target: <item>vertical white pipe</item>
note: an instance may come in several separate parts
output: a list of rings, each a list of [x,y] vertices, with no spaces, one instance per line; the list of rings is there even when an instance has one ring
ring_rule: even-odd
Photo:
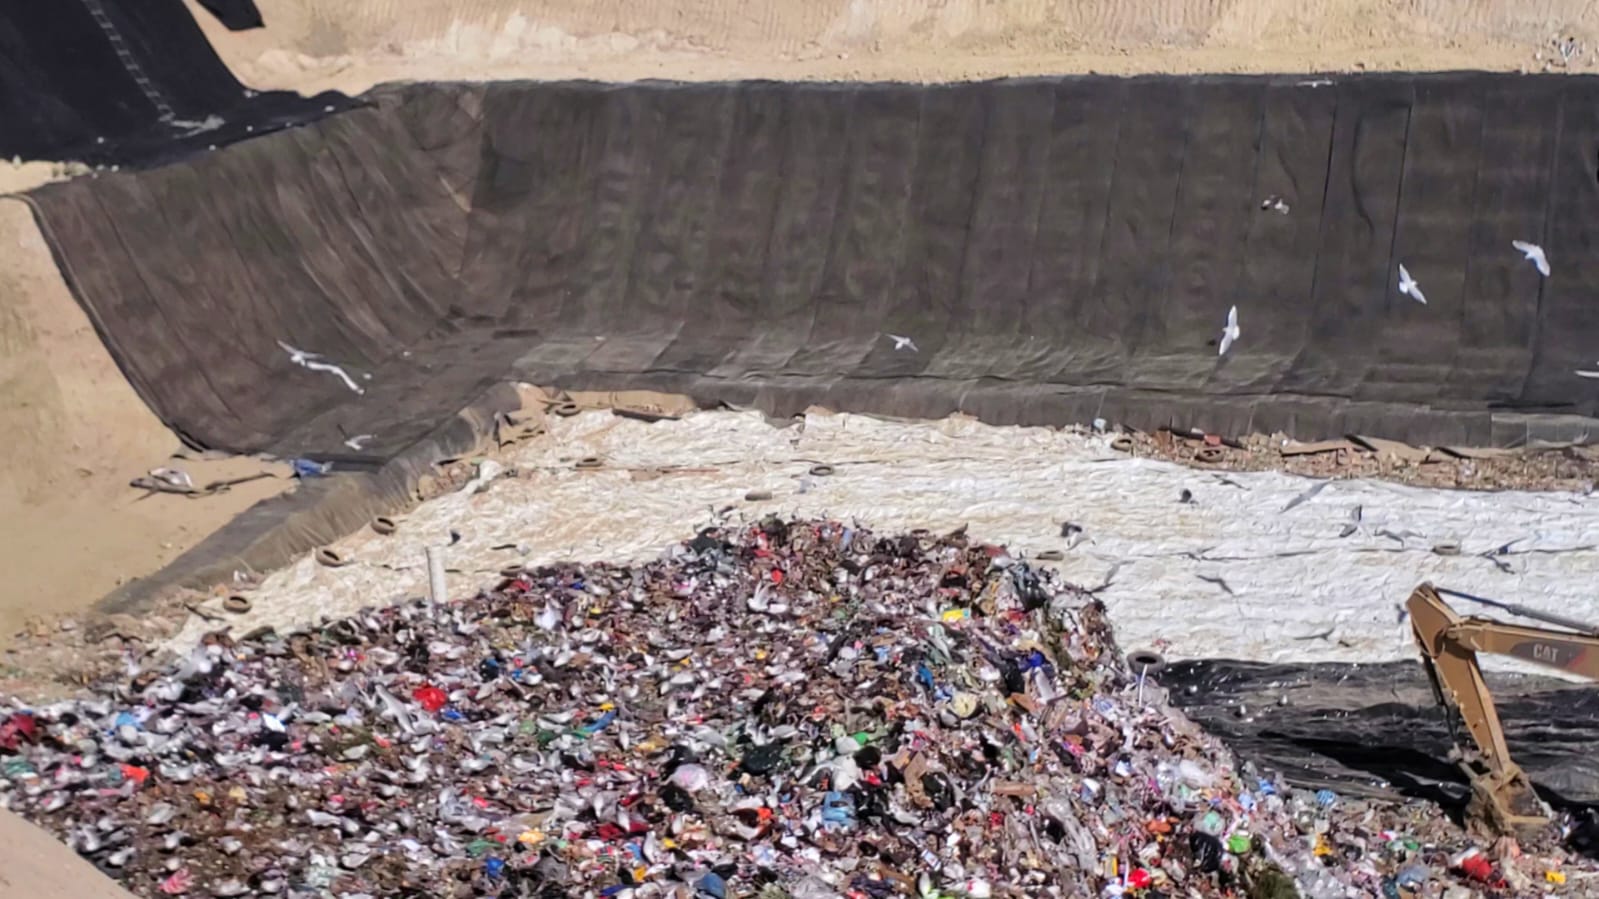
[[[430,600],[439,603],[444,603],[448,599],[445,576],[444,552],[442,548],[430,546],[426,548],[426,556],[428,575]]]

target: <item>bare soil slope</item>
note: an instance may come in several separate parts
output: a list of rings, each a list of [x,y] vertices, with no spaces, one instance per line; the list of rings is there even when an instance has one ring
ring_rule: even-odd
[[[720,78],[949,80],[1092,71],[1104,73],[1490,69],[1494,70],[1593,69],[1596,59],[1587,44],[1599,28],[1599,8],[1583,0],[1092,0],[671,0],[642,4],[619,0],[470,0],[420,4],[403,0],[280,0],[265,6],[266,28],[236,35],[202,12],[199,20],[227,62],[248,82],[263,87],[357,91],[390,80],[587,77],[601,79]],[[1566,58],[1557,44],[1574,37]]]
[[[21,899],[25,897],[71,897],[75,899],[132,899],[132,895],[95,870],[91,864],[43,830],[25,821],[10,811],[0,811],[0,841],[8,849],[0,874],[0,899]]]
[[[155,466],[181,465],[199,485],[277,467],[246,459],[211,462],[168,461],[179,444],[139,399],[107,354],[87,318],[71,296],[24,202],[0,199],[0,435],[4,436],[4,464],[0,466],[0,567],[7,573],[0,591],[0,642],[30,617],[69,613],[82,609],[125,580],[154,571],[256,501],[282,489],[289,482],[276,478],[241,486],[226,494],[194,500],[168,494],[146,498],[127,483]]]

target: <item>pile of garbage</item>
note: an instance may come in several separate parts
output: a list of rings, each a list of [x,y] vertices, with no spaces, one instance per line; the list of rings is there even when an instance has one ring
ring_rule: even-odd
[[[216,896],[762,897],[1251,896],[1438,895],[1452,876],[1486,891],[1505,884],[1503,867],[1448,847],[1384,829],[1397,812],[1299,791],[1235,765],[1224,749],[1167,706],[1159,686],[1125,664],[1094,597],[965,534],[881,536],[839,522],[767,522],[735,530],[709,529],[647,566],[563,565],[522,572],[472,599],[442,604],[412,600],[300,632],[214,635],[179,663],[98,685],[91,697],[7,713],[0,731],[0,798],[142,896]]]

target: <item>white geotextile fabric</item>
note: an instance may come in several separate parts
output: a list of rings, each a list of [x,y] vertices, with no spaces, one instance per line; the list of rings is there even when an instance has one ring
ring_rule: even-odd
[[[283,627],[427,592],[424,547],[462,538],[446,550],[451,594],[463,597],[491,584],[506,565],[564,560],[646,560],[713,521],[713,511],[733,504],[732,521],[770,514],[857,520],[881,532],[967,525],[975,538],[1008,544],[1018,554],[1064,551],[1063,575],[1088,587],[1115,578],[1102,593],[1124,649],[1155,648],[1169,658],[1224,657],[1263,661],[1379,661],[1414,657],[1407,626],[1397,609],[1421,580],[1599,622],[1599,501],[1570,493],[1474,492],[1418,488],[1371,481],[1334,481],[1286,512],[1290,502],[1321,482],[1277,473],[1210,472],[1113,453],[1105,438],[1040,428],[996,428],[960,417],[918,424],[822,413],[779,429],[754,413],[704,412],[652,424],[593,412],[549,421],[549,433],[517,448],[505,463],[522,474],[423,503],[388,538],[366,530],[335,545],[352,565],[330,569],[308,558],[270,576],[253,595],[254,610],[231,620],[236,634],[265,623]],[[1511,574],[1477,555],[1509,543]],[[188,644],[215,625],[193,618],[174,644]],[[600,470],[578,470],[573,463],[590,455],[604,460]],[[1357,505],[1362,516],[1356,533],[1340,538]],[[1064,521],[1083,527],[1076,541],[1060,537]],[[835,466],[831,477],[807,474],[818,462]],[[771,491],[770,501],[745,502],[747,491]],[[1460,544],[1458,557],[1433,553],[1443,543]],[[1489,668],[1527,670],[1514,663],[1493,661]]]

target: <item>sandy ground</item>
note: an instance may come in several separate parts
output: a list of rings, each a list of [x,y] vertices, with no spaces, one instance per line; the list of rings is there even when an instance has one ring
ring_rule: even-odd
[[[128,579],[151,573],[252,504],[289,484],[279,477],[237,487],[227,493],[199,500],[169,495],[150,496],[129,487],[129,481],[156,466],[183,467],[198,485],[269,470],[281,477],[283,468],[248,459],[207,461],[169,459],[180,444],[149,411],[117,369],[59,275],[25,204],[0,198],[0,434],[6,435],[4,465],[0,467],[0,568],[7,572],[0,593],[0,643],[33,616],[73,614]]]
[[[24,191],[40,185],[65,178],[71,172],[79,171],[78,167],[58,163],[13,161],[0,161],[0,194]]]
[[[49,834],[8,811],[0,811],[0,844],[6,847],[4,866],[0,866],[0,899],[34,899],[38,897],[58,897],[76,899],[132,899],[132,894],[119,887]]]
[[[1486,69],[1512,71],[1595,71],[1599,8],[1587,0],[974,0],[667,0],[643,4],[620,0],[460,0],[422,4],[409,0],[281,0],[263,5],[266,28],[232,34],[202,11],[197,18],[229,64],[254,86],[357,92],[387,80],[536,78],[813,79],[957,80],[1058,73],[1235,72]],[[1566,38],[1576,38],[1567,55],[1558,50]]]

